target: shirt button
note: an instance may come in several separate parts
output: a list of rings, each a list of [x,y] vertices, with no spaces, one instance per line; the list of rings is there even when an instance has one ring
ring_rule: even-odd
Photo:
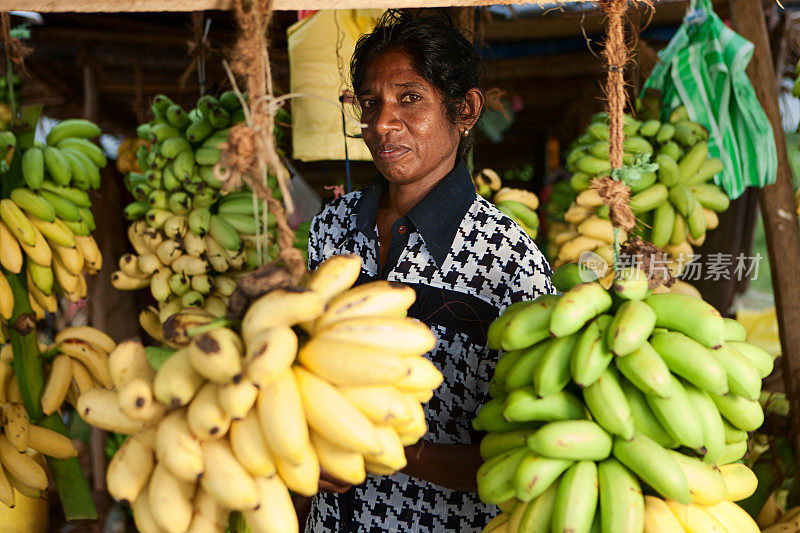
[[[407,227],[404,225],[400,225],[397,230],[399,234],[403,235],[404,234],[407,232]]]

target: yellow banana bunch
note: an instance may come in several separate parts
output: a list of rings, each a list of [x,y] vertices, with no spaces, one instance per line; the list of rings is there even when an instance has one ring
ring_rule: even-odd
[[[159,333],[148,310],[151,335],[166,338],[179,348],[156,368],[151,366],[142,345],[132,340],[118,344],[108,356],[107,374],[114,388],[84,391],[77,400],[78,411],[91,425],[131,435],[109,464],[107,480],[113,498],[131,503],[137,525],[181,532],[191,525],[220,531],[230,510],[241,511],[254,530],[297,532],[298,526],[289,497],[289,490],[309,496],[316,494],[321,468],[351,483],[361,483],[367,473],[391,474],[406,466],[404,447],[417,441],[427,431],[422,404],[442,382],[442,375],[424,355],[436,346],[436,338],[424,324],[405,316],[415,297],[412,289],[379,282],[351,288],[362,270],[359,256],[335,256],[321,265],[301,290],[273,290],[252,303],[245,313],[240,331],[212,324],[210,315],[198,310],[184,310],[172,316]],[[293,327],[303,326],[312,336],[302,344]],[[186,331],[203,324],[203,331],[190,337]]]

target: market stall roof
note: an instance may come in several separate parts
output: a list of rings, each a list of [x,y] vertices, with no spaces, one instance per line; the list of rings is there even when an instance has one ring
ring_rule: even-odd
[[[232,8],[233,0],[124,0],[1,0],[0,7],[4,10],[22,10],[40,12],[143,12],[228,10]],[[549,0],[333,0],[273,0],[272,9],[277,10],[353,9],[358,8],[405,8],[460,7],[525,4],[556,5],[566,3]],[[589,2],[589,0],[570,0],[570,2]]]

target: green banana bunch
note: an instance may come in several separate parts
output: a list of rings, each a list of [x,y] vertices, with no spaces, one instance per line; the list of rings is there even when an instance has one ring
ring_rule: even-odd
[[[681,504],[712,506],[724,501],[728,492],[717,468],[739,460],[747,448],[747,432],[757,429],[764,420],[760,402],[760,379],[771,371],[771,357],[744,341],[742,325],[724,318],[704,301],[683,294],[651,294],[644,274],[631,268],[619,273],[607,290],[597,282],[580,282],[572,264],[557,269],[554,276],[564,293],[512,304],[489,326],[490,347],[507,350],[498,360],[489,389],[491,400],[482,407],[472,426],[486,432],[479,446],[484,463],[478,474],[478,495],[487,503],[499,504],[502,514],[490,524],[512,531],[578,531],[641,532],[646,518],[643,490]]]
[[[692,247],[703,244],[707,231],[715,228],[719,222],[716,214],[727,209],[730,202],[726,194],[711,180],[723,170],[722,161],[708,155],[708,133],[703,126],[690,120],[684,107],[669,113],[671,121],[663,122],[652,118],[641,122],[625,114],[624,164],[632,164],[640,157],[646,157],[659,168],[654,172],[645,172],[635,181],[628,183],[631,191],[630,206],[639,223],[632,233],[668,252],[673,262],[669,267],[677,277],[689,261]],[[546,253],[556,267],[569,262],[577,261],[583,251],[593,251],[611,263],[610,245],[614,238],[609,229],[603,230],[597,219],[603,219],[610,229],[608,210],[589,188],[590,180],[610,174],[607,114],[599,113],[593,117],[585,133],[572,144],[566,156],[566,169],[572,173],[569,184],[574,194],[572,202],[557,209],[548,207],[548,214],[556,220],[550,225]]]
[[[486,168],[475,174],[473,181],[478,194],[489,200],[501,211],[515,222],[533,239],[537,237],[539,225],[539,218],[537,212],[539,205],[539,199],[534,193],[526,190],[507,187],[503,187],[500,176],[494,170]]]
[[[149,289],[158,303],[161,320],[186,307],[201,307],[217,316],[224,315],[230,293],[229,284],[240,274],[276,258],[278,253],[276,218],[248,188],[230,192],[222,190],[223,181],[216,176],[215,168],[221,157],[220,146],[226,142],[231,127],[245,120],[238,97],[230,91],[217,98],[207,95],[199,100],[195,109],[186,111],[165,95],[156,95],[152,104],[153,120],[137,127],[137,135],[150,143],[150,147],[140,146],[136,154],[139,171],[127,174],[123,182],[136,200],[125,208],[125,216],[130,222],[128,236],[135,252],[131,260],[121,264],[111,281],[120,290]],[[308,224],[296,233],[295,246],[307,254]],[[282,199],[275,176],[269,176],[267,183],[275,198]]]
[[[47,145],[37,143],[28,147],[18,146],[12,131],[0,131],[0,146],[16,149],[12,157],[19,157],[21,178],[7,196],[0,200],[0,266],[15,275],[25,271],[30,303],[37,319],[44,318],[46,312],[55,313],[58,308],[57,294],[62,294],[75,303],[86,296],[87,286],[84,273],[96,274],[102,266],[102,254],[90,233],[96,228],[91,209],[91,201],[87,191],[100,187],[100,169],[107,163],[102,149],[88,140],[100,135],[101,129],[92,122],[76,119],[59,122],[47,135]],[[0,320],[10,320],[14,305],[14,298],[6,277],[0,274]],[[0,171],[0,180],[15,180],[5,164]]]

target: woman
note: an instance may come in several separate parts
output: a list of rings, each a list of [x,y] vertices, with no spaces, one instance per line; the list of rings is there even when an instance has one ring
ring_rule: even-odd
[[[352,488],[324,475],[320,487],[324,492],[314,498],[305,531],[366,532],[428,531],[461,533],[480,530],[498,510],[482,504],[475,493],[475,473],[481,462],[478,447],[480,436],[471,429],[471,420],[488,397],[488,384],[498,353],[487,349],[486,332],[491,321],[509,304],[553,291],[547,263],[530,238],[516,224],[477,194],[462,158],[470,144],[484,104],[480,55],[454,26],[437,18],[412,18],[408,14],[388,13],[372,33],[359,39],[351,64],[351,78],[363,125],[363,136],[380,174],[364,189],[338,198],[313,219],[309,246],[309,265],[312,270],[333,254],[356,253],[364,260],[359,283],[380,279],[409,284],[418,296],[408,315],[426,322],[438,337],[437,347],[427,355],[444,375],[444,382],[425,407],[428,432],[418,444],[406,448],[408,466],[394,476],[369,476],[364,484]]]

